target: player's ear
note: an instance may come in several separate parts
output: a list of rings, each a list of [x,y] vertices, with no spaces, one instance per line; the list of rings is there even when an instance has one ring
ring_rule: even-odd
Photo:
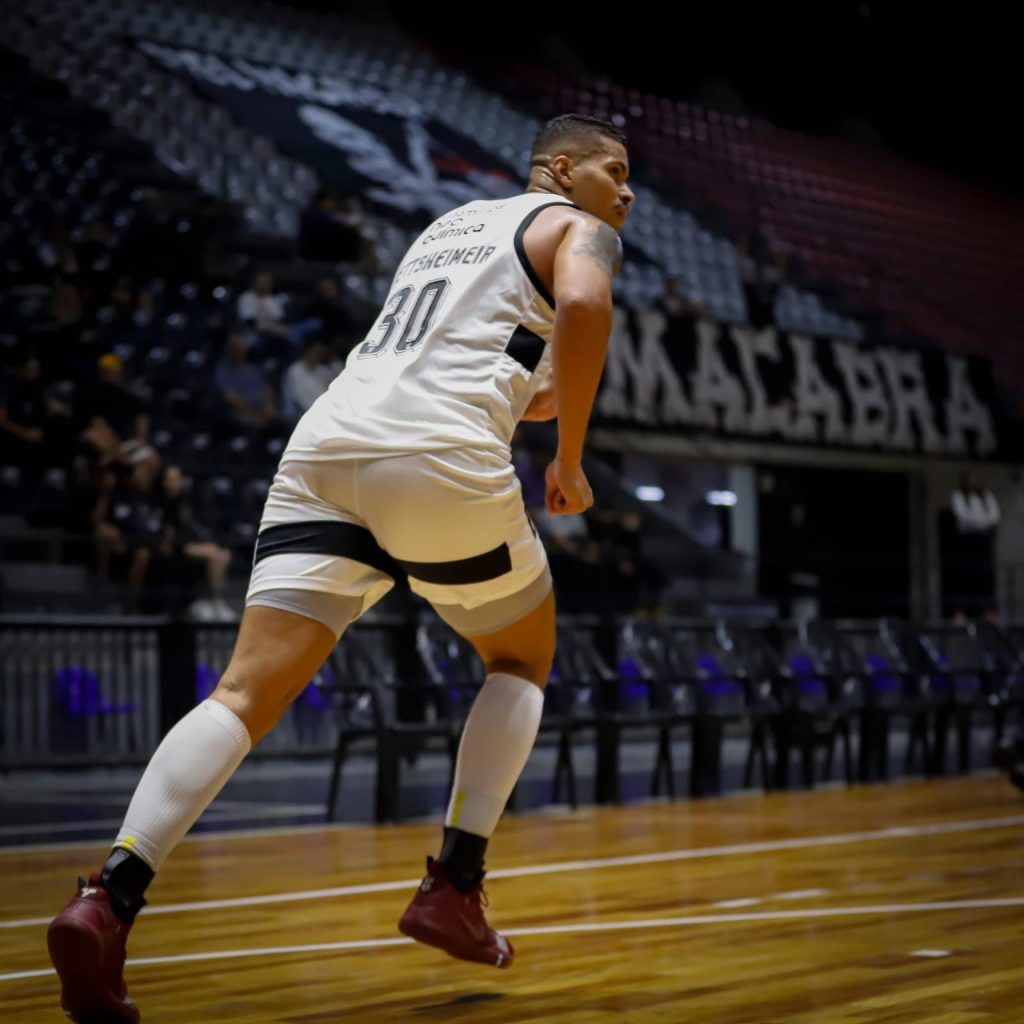
[[[565,188],[571,188],[572,184],[574,166],[571,158],[564,154],[555,157],[551,162],[550,166],[551,172],[558,184]]]

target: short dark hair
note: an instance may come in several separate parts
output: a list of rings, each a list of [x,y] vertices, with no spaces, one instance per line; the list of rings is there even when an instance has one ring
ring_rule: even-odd
[[[549,155],[571,143],[590,137],[599,136],[611,139],[625,146],[627,137],[622,130],[610,122],[587,115],[570,113],[554,117],[544,124],[536,135],[531,150],[531,165],[535,163],[539,155]]]

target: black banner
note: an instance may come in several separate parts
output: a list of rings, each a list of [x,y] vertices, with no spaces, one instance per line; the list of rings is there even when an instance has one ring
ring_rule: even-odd
[[[617,309],[608,363],[595,411],[594,422],[667,431],[700,431],[742,438],[921,454],[992,456],[999,450],[990,366],[986,360],[942,355],[920,349],[876,347],[765,329],[761,330]],[[142,41],[138,47],[168,70],[188,76],[197,90],[224,107],[251,131],[271,137],[280,151],[316,169],[324,182],[358,193],[388,217],[416,229],[470,200],[514,194],[522,187],[509,167],[470,138],[425,115],[414,95],[335,77]],[[632,246],[627,258],[647,259]]]
[[[166,69],[186,75],[200,93],[229,110],[240,123],[252,131],[270,137],[281,152],[316,169],[323,182],[360,196],[395,220],[415,228],[473,199],[508,196],[521,190],[521,182],[506,164],[467,136],[426,115],[413,96],[337,77],[271,66],[163,44],[139,42],[139,48]]]
[[[742,438],[879,451],[955,456],[993,456],[999,448],[990,364],[985,360],[909,348],[881,347],[785,332],[772,328],[759,330],[682,317],[669,317],[657,310],[641,313],[617,309],[602,385],[594,411],[594,423],[672,431],[696,431]]]

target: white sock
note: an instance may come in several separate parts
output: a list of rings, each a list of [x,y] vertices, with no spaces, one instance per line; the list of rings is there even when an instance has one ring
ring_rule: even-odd
[[[495,673],[488,676],[474,703],[464,728],[458,754],[452,795],[445,824],[485,838],[492,835],[535,742],[541,718],[544,698],[540,688],[527,680],[509,674]]]
[[[173,849],[210,804],[250,750],[251,740],[246,726],[229,708],[215,700],[206,700],[186,715],[168,732],[151,759],[136,789],[114,846],[129,850],[141,858],[155,871],[160,868]]]

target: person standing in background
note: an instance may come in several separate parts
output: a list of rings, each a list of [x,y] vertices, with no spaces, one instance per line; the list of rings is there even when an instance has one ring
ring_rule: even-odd
[[[954,610],[954,618],[985,616],[989,618],[995,617],[995,536],[1002,514],[994,494],[984,486],[976,472],[967,470],[962,476],[959,488],[952,493],[950,504],[955,529],[953,542],[954,559],[957,564]]]

